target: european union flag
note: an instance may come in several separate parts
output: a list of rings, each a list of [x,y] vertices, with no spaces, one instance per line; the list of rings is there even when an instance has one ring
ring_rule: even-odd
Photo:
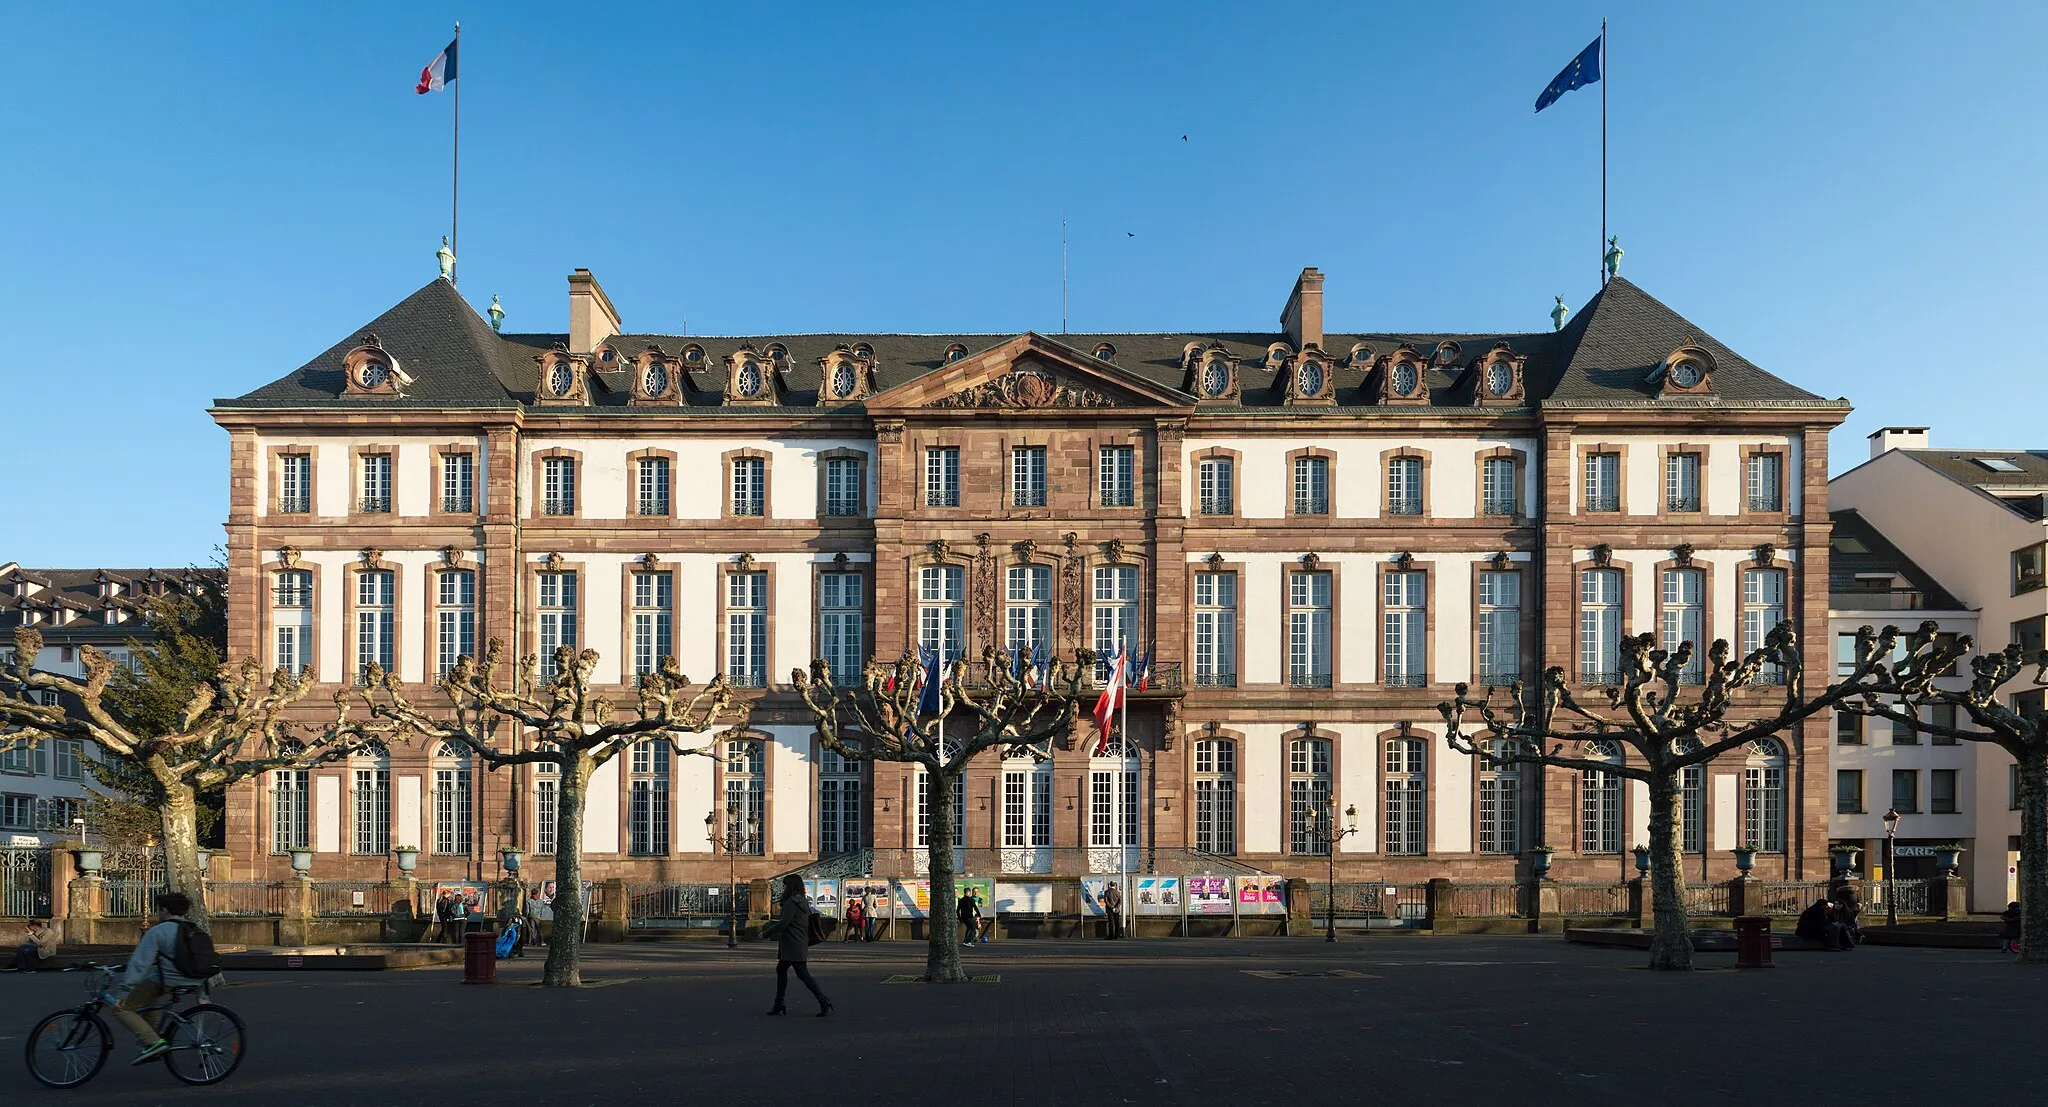
[[[1549,106],[1565,93],[1586,85],[1597,82],[1601,79],[1601,56],[1604,33],[1598,37],[1561,71],[1539,97],[1535,104],[1535,111],[1539,112]]]

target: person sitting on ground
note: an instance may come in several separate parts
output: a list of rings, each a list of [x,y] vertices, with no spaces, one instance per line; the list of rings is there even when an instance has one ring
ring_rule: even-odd
[[[1804,940],[1820,942],[1831,952],[1849,949],[1846,933],[1836,916],[1834,903],[1822,898],[1801,913],[1795,928],[1795,935]]]
[[[160,893],[154,898],[159,911],[155,922],[143,935],[131,957],[118,988],[125,993],[113,1009],[116,1018],[136,1036],[140,1051],[131,1064],[142,1064],[164,1054],[170,1046],[152,1023],[137,1012],[174,988],[203,986],[204,981],[183,976],[176,969],[177,950],[182,927],[189,925],[184,918],[192,906],[186,894],[172,891]]]
[[[1860,898],[1854,886],[1845,884],[1837,890],[1835,898],[1837,920],[1842,926],[1851,946],[1863,944],[1863,934],[1860,927]]]
[[[2021,950],[2022,927],[2021,904],[2013,900],[2000,916],[2001,928],[2001,948],[2007,952],[2017,954]]]
[[[22,972],[35,972],[42,967],[41,962],[53,956],[57,949],[58,941],[56,932],[47,920],[33,919],[24,930],[22,943],[17,948],[14,962],[9,971]]]

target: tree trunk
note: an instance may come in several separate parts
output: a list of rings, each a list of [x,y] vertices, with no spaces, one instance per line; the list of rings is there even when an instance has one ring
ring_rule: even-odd
[[[2048,739],[2038,737],[2025,748],[2019,760],[2021,823],[2019,873],[2019,898],[2022,916],[2021,961],[2032,964],[2048,964]]]
[[[580,950],[586,907],[581,894],[581,849],[587,782],[594,768],[589,754],[579,751],[565,757],[558,769],[557,794],[558,816],[555,858],[556,891],[552,903],[552,926],[542,984],[551,987],[580,987]]]
[[[164,794],[159,810],[169,891],[183,892],[192,903],[187,918],[202,929],[210,928],[202,878],[199,871],[196,820],[197,799],[195,790],[159,755],[149,757],[145,762]],[[144,904],[144,916],[155,914],[153,902]]]
[[[927,843],[931,889],[928,928],[927,982],[963,982],[968,979],[960,960],[954,876],[954,846],[953,775],[927,770],[925,782],[928,798]]]
[[[1652,767],[1649,784],[1650,814],[1649,818],[1650,878],[1653,919],[1653,935],[1648,967],[1652,970],[1689,971],[1693,968],[1693,952],[1685,903],[1676,813],[1680,790],[1680,772],[1674,767]]]

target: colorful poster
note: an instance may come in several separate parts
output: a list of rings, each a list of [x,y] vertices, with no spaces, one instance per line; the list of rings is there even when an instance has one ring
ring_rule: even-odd
[[[463,905],[465,917],[473,917],[485,914],[489,903],[489,887],[486,883],[465,881],[445,881],[434,884],[435,918],[446,918],[453,904],[458,898]]]
[[[1187,913],[1194,915],[1229,915],[1233,911],[1230,878],[1214,876],[1187,877]]]
[[[1115,877],[1086,877],[1081,880],[1082,913],[1087,916],[1101,917],[1107,914],[1103,902],[1108,886],[1119,883]],[[1126,896],[1126,911],[1128,912],[1133,905]]]
[[[840,918],[840,882],[835,879],[804,880],[807,895],[810,899],[814,908],[820,915],[830,918]]]
[[[527,915],[537,921],[552,921],[552,906],[558,883],[552,879],[527,886]],[[588,917],[593,881],[581,881],[586,918]]]
[[[861,901],[870,919],[883,919],[891,917],[892,898],[889,881],[881,879],[850,879],[843,882],[841,890],[843,903],[849,903],[857,899]]]
[[[897,917],[920,919],[929,917],[930,907],[930,882],[926,880],[898,880],[893,882],[894,898]]]
[[[1156,915],[1177,915],[1183,912],[1181,877],[1146,876],[1133,878],[1135,893],[1134,908],[1137,914]]]
[[[976,894],[980,907],[980,913],[985,918],[992,918],[996,915],[995,901],[995,882],[988,878],[973,878],[956,876],[954,880],[955,888],[955,896],[950,914],[957,922],[959,897],[966,895],[970,890]]]
[[[1266,875],[1237,877],[1238,905],[1240,914],[1282,914],[1286,913],[1285,896],[1285,877]]]

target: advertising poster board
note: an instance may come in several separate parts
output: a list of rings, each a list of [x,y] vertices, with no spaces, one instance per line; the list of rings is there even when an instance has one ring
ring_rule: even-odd
[[[1134,876],[1135,896],[1134,911],[1139,914],[1150,915],[1180,915],[1183,910],[1182,882],[1179,876]]]
[[[836,879],[804,880],[806,892],[815,910],[821,915],[828,918],[839,918],[841,913],[840,882]]]
[[[435,917],[441,917],[443,906],[458,897],[466,907],[466,916],[473,918],[487,913],[489,900],[488,885],[482,882],[460,881],[445,881],[434,884]]]
[[[1285,877],[1265,875],[1237,877],[1239,914],[1285,914],[1286,908],[1284,901]]]
[[[1187,913],[1194,915],[1230,915],[1233,909],[1230,877],[1212,876],[1195,876],[1187,878]]]
[[[891,918],[892,897],[888,880],[879,879],[850,879],[844,881],[841,888],[842,902],[850,902],[855,899],[860,899],[871,920]]]
[[[930,880],[898,880],[894,882],[896,917],[922,919],[929,917],[930,905]]]
[[[552,904],[557,888],[557,883],[554,879],[527,886],[527,915],[537,921],[552,921]],[[589,908],[593,883],[587,880],[581,882],[586,920],[589,916]]]
[[[1082,907],[1083,916],[1100,917],[1105,915],[1102,898],[1110,879],[1106,877],[1085,877],[1080,880]]]
[[[1053,895],[1053,885],[1048,882],[1004,882],[996,885],[995,914],[1047,914],[1052,911]]]
[[[955,901],[948,914],[957,921],[958,907],[958,898],[967,894],[970,889],[976,893],[980,905],[981,915],[985,918],[992,918],[996,915],[995,882],[990,878],[972,878],[955,876]]]

